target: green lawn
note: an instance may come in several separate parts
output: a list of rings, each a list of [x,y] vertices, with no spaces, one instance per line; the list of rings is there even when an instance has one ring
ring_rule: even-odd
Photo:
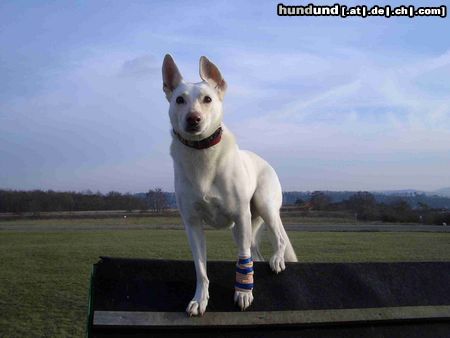
[[[126,218],[120,217],[92,218],[74,218],[60,219],[56,218],[50,219],[20,219],[1,221],[0,225],[23,225],[40,227],[38,226],[53,226],[69,228],[69,230],[71,225],[76,227],[81,225],[100,226],[110,225],[114,226],[129,225],[164,225],[181,224],[181,218],[178,216],[164,216],[142,217],[135,217],[131,216]]]
[[[91,226],[92,228],[101,230],[106,226],[112,226],[119,228],[142,226],[153,226],[182,225],[181,217],[174,215],[162,215],[160,216],[147,216],[141,217],[131,216],[124,218],[120,216],[100,218],[74,218],[26,219],[28,218],[9,220],[0,220],[0,230],[2,226],[25,226],[34,227],[38,230],[43,226],[46,228],[52,227],[56,230],[71,229],[76,229],[82,226]],[[354,224],[375,223],[371,222],[356,221],[351,217],[333,217],[311,216],[305,216],[293,215],[289,213],[282,213],[281,216],[284,224]],[[385,224],[380,221],[379,224]]]
[[[92,264],[98,261],[99,256],[110,256],[154,258],[190,259],[190,253],[184,231],[180,230],[120,230],[122,231],[56,232],[0,232],[0,255],[1,259],[0,280],[0,337],[59,337],[68,336],[79,337],[84,335],[89,278]],[[290,232],[290,236],[300,260],[304,262],[357,262],[380,261],[419,261],[450,260],[450,233],[384,233]],[[208,255],[210,259],[235,259],[235,251],[230,231],[207,231]],[[263,253],[268,253],[268,244],[264,243]]]

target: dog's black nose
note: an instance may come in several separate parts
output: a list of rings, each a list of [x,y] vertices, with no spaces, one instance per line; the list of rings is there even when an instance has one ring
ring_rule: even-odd
[[[189,126],[197,126],[201,121],[201,115],[197,112],[192,112],[187,115],[186,119]]]

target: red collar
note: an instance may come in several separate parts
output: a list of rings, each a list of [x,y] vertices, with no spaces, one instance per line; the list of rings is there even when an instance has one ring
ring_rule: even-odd
[[[189,140],[185,139],[178,133],[177,133],[174,129],[173,132],[181,142],[185,145],[189,147],[194,148],[199,150],[208,148],[213,146],[220,142],[222,134],[222,127],[219,127],[212,135],[204,139],[197,141]]]

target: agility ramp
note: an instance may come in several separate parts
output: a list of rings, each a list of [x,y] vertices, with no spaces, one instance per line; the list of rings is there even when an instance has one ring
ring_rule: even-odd
[[[313,337],[322,336],[345,337],[450,337],[450,262],[371,263],[287,263],[287,270],[277,275],[273,273],[266,262],[254,262],[255,273],[254,304],[243,313],[233,304],[235,262],[216,261],[208,262],[207,268],[210,281],[210,299],[207,311],[203,317],[188,317],[184,311],[195,291],[195,272],[193,261],[128,259],[103,257],[93,268],[89,305],[88,328],[88,337],[277,337]]]

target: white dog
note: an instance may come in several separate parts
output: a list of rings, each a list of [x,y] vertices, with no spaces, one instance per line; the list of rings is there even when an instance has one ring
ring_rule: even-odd
[[[223,100],[227,85],[217,67],[204,56],[200,57],[200,76],[203,81],[198,83],[189,83],[184,81],[171,55],[166,55],[162,66],[163,82],[163,89],[170,104],[169,113],[172,126],[172,136],[171,153],[174,163],[176,199],[187,234],[195,265],[197,282],[195,295],[186,310],[189,315],[203,315],[206,309],[209,297],[209,282],[206,269],[206,249],[203,225],[207,224],[217,228],[231,228],[238,248],[238,258],[234,299],[241,310],[245,310],[253,302],[253,260],[263,260],[258,247],[263,222],[268,226],[274,253],[269,262],[271,269],[277,273],[285,269],[285,261],[298,261],[283,226],[279,212],[282,202],[282,192],[278,178],[273,168],[256,154],[246,151],[240,150],[233,135],[223,124]]]

